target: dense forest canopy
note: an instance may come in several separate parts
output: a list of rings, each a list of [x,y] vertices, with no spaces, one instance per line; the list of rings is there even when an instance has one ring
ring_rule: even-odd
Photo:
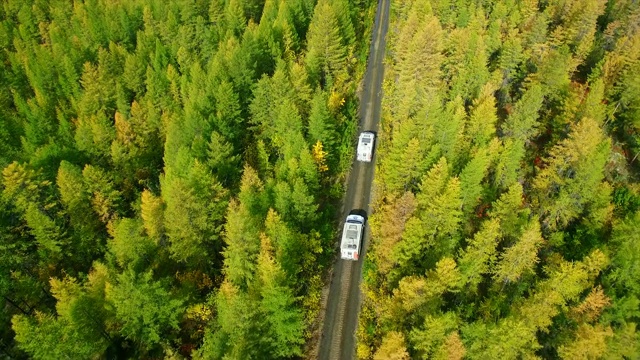
[[[0,358],[69,359],[114,358],[157,358],[256,359],[300,357],[316,329],[323,273],[334,256],[336,200],[342,195],[344,175],[350,164],[357,125],[357,86],[365,65],[375,4],[370,0],[86,0],[4,0],[0,7],[0,160],[2,170],[0,212]]]
[[[497,0],[392,0],[385,75],[382,123],[376,179],[378,185],[371,224],[372,240],[364,268],[364,297],[358,332],[358,356],[362,359],[637,359],[640,355],[637,325],[640,320],[640,189],[638,181],[640,141],[640,3],[629,0]]]

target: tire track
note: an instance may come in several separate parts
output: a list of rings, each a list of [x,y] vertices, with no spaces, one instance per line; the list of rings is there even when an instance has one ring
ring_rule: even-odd
[[[340,298],[336,324],[332,339],[331,350],[329,357],[330,360],[339,360],[342,347],[342,343],[344,327],[344,321],[347,308],[348,294],[351,283],[351,275],[350,277],[353,261],[349,261],[344,264],[343,271],[340,281],[341,282],[340,291]]]

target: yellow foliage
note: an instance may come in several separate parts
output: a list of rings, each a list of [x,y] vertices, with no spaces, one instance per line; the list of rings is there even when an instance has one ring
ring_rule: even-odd
[[[563,345],[558,348],[558,353],[562,359],[598,359],[602,357],[607,350],[606,340],[614,335],[611,328],[600,325],[593,326],[586,324],[580,325],[575,334],[573,341],[568,344]]]
[[[332,91],[329,97],[328,102],[328,106],[329,110],[333,113],[335,113],[344,105],[345,101],[343,94],[339,92],[333,91]]]
[[[142,194],[141,199],[141,215],[146,232],[152,238],[157,241],[164,231],[163,224],[163,202],[161,197],[153,195],[149,190],[145,189]]]
[[[579,317],[584,317],[588,321],[593,321],[597,319],[605,308],[611,303],[609,298],[605,295],[603,290],[601,286],[596,286],[598,287],[593,288],[589,294],[581,304],[577,306],[574,310],[574,316]]]
[[[435,272],[432,276],[435,284],[436,283],[440,286],[433,286],[440,289],[442,292],[447,291],[455,291],[461,284],[461,275],[457,267],[457,265],[454,259],[446,257],[437,262]]]
[[[213,312],[211,308],[205,304],[193,304],[187,309],[186,314],[186,318],[193,320],[207,322],[212,318]]]
[[[107,223],[117,218],[117,214],[113,213],[111,209],[112,204],[110,200],[101,192],[95,192],[93,197],[91,200],[92,205],[94,209],[98,215],[101,221]]]
[[[50,278],[51,293],[56,299],[56,310],[58,315],[70,317],[74,300],[81,294],[81,288],[75,278],[68,276],[61,280],[54,278]]]
[[[393,256],[393,250],[397,244],[401,241],[407,220],[412,216],[417,206],[415,198],[412,192],[407,191],[400,197],[396,199],[390,199],[387,204],[381,205],[378,211],[371,217],[372,245],[369,255],[374,258],[378,268],[378,272],[382,275],[386,274],[392,269],[395,264],[395,260]]]
[[[601,271],[609,264],[609,259],[606,254],[601,251],[600,249],[596,249],[589,254],[583,261],[585,268],[592,279],[598,276]]]
[[[427,282],[424,278],[416,276],[409,276],[401,279],[398,285],[398,288],[393,290],[393,296],[395,304],[399,305],[407,312],[411,312],[418,308],[428,301],[434,294],[433,289],[429,287]]]
[[[380,347],[374,356],[374,360],[409,360],[409,355],[406,348],[404,336],[403,334],[398,332],[392,331],[383,338],[382,343]]]
[[[121,113],[116,111],[114,118],[114,126],[116,130],[116,134],[118,139],[122,144],[127,145],[131,144],[134,140],[134,131],[128,119]],[[132,104],[132,109],[139,107],[135,100]]]
[[[440,360],[462,360],[466,354],[466,350],[463,344],[457,331],[449,334],[444,342],[439,349],[433,358]]]
[[[366,344],[359,342],[356,349],[356,354],[358,359],[367,359],[371,358],[371,351],[370,347]]]
[[[324,172],[328,170],[328,166],[326,164],[326,160],[327,152],[323,150],[323,146],[321,141],[319,139],[313,147],[312,152],[312,153],[314,160],[316,163],[320,172]]]

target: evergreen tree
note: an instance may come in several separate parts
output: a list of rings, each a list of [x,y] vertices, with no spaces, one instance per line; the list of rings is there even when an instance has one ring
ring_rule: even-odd
[[[507,192],[503,193],[494,203],[490,212],[491,217],[499,219],[502,235],[514,238],[519,236],[521,229],[525,224],[530,212],[529,209],[524,206],[524,195],[522,187],[518,182],[510,187]]]
[[[258,229],[252,218],[252,215],[246,205],[232,200],[227,211],[227,217],[229,220],[225,226],[225,242],[227,246],[224,251],[224,261],[226,278],[235,286],[239,286],[245,288],[255,275],[256,264],[260,243],[259,245]]]
[[[468,121],[465,127],[467,141],[478,147],[485,147],[495,135],[495,124],[497,120],[495,104],[495,99],[493,95],[494,87],[491,83],[487,83],[482,88],[480,92],[479,97],[474,100],[473,108]]]
[[[474,235],[473,239],[469,239],[467,248],[460,254],[460,269],[465,281],[469,283],[474,290],[482,280],[482,276],[488,273],[497,259],[497,247],[500,239],[499,224],[498,220],[487,220],[482,224],[482,228]]]
[[[462,170],[460,174],[461,195],[462,203],[462,208],[465,214],[469,214],[473,210],[480,200],[483,190],[482,182],[487,173],[490,162],[488,151],[488,149],[483,148],[478,151]]]
[[[534,188],[537,195],[537,204],[540,208],[543,215],[543,225],[552,229],[566,225],[578,216],[584,207],[594,199],[594,190],[603,179],[603,169],[610,150],[610,141],[604,138],[602,131],[594,120],[586,118],[575,125],[568,138],[551,149],[547,167],[538,174],[534,181]]]
[[[521,98],[516,103],[512,112],[507,118],[502,127],[502,131],[504,135],[523,141],[530,141],[538,134],[538,119],[539,113],[544,97],[543,87],[538,83],[534,82],[526,89]]]
[[[175,259],[184,262],[191,261],[195,263],[204,262],[206,258],[218,252],[221,247],[221,231],[223,224],[223,218],[228,199],[228,192],[207,169],[203,164],[196,160],[189,161],[185,153],[180,161],[184,161],[180,166],[188,172],[182,177],[175,176],[166,178],[161,181],[162,189],[162,196],[166,204],[165,215],[164,213],[166,231],[170,242],[169,249]]]
[[[341,32],[340,15],[329,1],[321,0],[316,4],[307,37],[307,53],[305,61],[309,73],[310,79],[314,84],[325,84],[332,81],[336,77],[339,72],[344,71],[346,64],[346,60],[348,53],[345,40]]]
[[[297,309],[292,291],[286,286],[284,273],[278,263],[274,260],[270,240],[264,236],[261,240],[261,247],[257,265],[259,288],[261,299],[259,303],[261,313],[264,317],[265,327],[261,335],[261,343],[265,345],[262,350],[268,358],[283,358],[302,355],[301,349],[304,339],[302,335],[303,325],[301,312]]]
[[[88,342],[83,338],[84,333],[79,329],[73,329],[65,320],[57,320],[52,316],[39,313],[36,317],[35,321],[28,317],[20,315],[13,318],[13,329],[16,334],[16,339],[20,348],[35,359],[68,358],[83,358],[99,356],[104,352],[105,346],[103,342]]]
[[[331,147],[336,143],[337,137],[334,120],[327,106],[327,97],[324,92],[318,91],[313,98],[308,123],[308,131],[310,142],[320,141],[326,146]]]
[[[141,216],[146,234],[158,244],[165,234],[164,221],[164,204],[161,197],[154,196],[150,191],[145,189],[142,193],[141,200]]]
[[[543,239],[540,233],[540,228],[539,224],[536,220],[524,231],[521,238],[512,246],[506,249],[501,255],[496,267],[494,276],[497,281],[501,281],[507,283],[517,281],[525,273],[533,271],[535,266],[539,260],[537,254],[539,248],[543,243]]]
[[[171,330],[177,330],[180,316],[184,310],[183,301],[172,296],[163,283],[154,279],[151,271],[137,274],[129,269],[118,276],[116,282],[107,284],[106,297],[109,303],[109,307],[114,311],[115,317],[121,333],[124,337],[136,342],[143,348],[149,349],[167,337]]]
[[[72,225],[78,229],[83,235],[90,236],[96,236],[99,226],[89,202],[90,197],[85,185],[81,169],[68,162],[61,162],[56,180],[62,201],[67,208],[67,212],[71,218]]]
[[[109,247],[120,267],[124,268],[143,269],[151,264],[155,249],[155,245],[153,241],[147,237],[143,235],[143,227],[141,222],[131,219],[119,219],[114,225],[113,238],[109,242]]]
[[[422,326],[411,331],[410,336],[411,341],[414,345],[415,349],[419,352],[420,358],[427,359],[435,355],[439,349],[447,340],[448,335],[456,333],[458,320],[456,314],[452,313],[444,313],[446,314],[427,315]]]
[[[374,360],[380,360],[384,359],[395,360],[407,360],[410,358],[408,353],[406,349],[405,342],[404,338],[402,334],[398,332],[391,332],[385,336],[380,347],[374,356]]]

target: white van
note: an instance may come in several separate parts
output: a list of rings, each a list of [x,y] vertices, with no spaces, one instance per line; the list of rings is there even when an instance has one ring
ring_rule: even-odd
[[[357,160],[365,162],[371,162],[374,145],[375,138],[375,134],[373,132],[365,131],[360,134],[357,149]]]
[[[347,260],[358,260],[364,231],[364,224],[365,220],[363,216],[352,214],[347,217],[343,229],[341,245],[341,258]]]

